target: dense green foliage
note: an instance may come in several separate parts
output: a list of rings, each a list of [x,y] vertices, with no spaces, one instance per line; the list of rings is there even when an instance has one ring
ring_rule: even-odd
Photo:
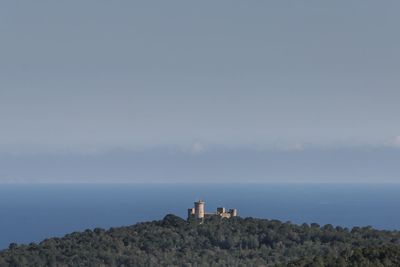
[[[11,244],[9,248],[0,252],[0,266],[293,266],[400,266],[400,233],[396,231],[380,231],[367,227],[350,229],[328,225],[321,227],[317,224],[294,225],[288,222],[284,223],[276,220],[267,220],[248,218],[221,219],[216,217],[207,220],[202,224],[193,221],[189,222],[173,215],[167,215],[163,220],[137,224],[129,227],[112,228],[106,231],[102,229],[87,230],[81,233],[75,232],[64,237],[47,239],[38,244],[21,245]]]
[[[291,262],[287,267],[308,267],[321,266],[340,267],[344,266],[359,267],[380,267],[391,266],[396,267],[400,266],[400,250],[399,246],[385,246],[379,247],[356,248],[345,250],[341,252],[339,256],[333,255],[328,255],[312,257],[305,257],[301,259]]]

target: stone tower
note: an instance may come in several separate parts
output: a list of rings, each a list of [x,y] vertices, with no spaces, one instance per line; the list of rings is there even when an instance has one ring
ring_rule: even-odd
[[[205,215],[205,210],[204,206],[205,202],[203,200],[199,200],[199,201],[194,202],[195,208],[195,218],[198,219],[203,219]]]
[[[188,217],[187,218],[189,219],[193,216],[195,215],[195,209],[193,208],[189,208],[188,211]]]
[[[231,216],[232,217],[236,217],[237,215],[237,209],[230,209],[229,212]]]

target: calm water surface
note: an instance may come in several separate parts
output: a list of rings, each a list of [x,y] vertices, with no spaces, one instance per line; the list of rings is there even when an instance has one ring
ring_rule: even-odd
[[[236,207],[241,217],[255,217],[291,221],[295,223],[312,222],[345,226],[349,227],[371,225],[380,229],[400,229],[400,185],[354,184],[247,184],[155,184],[81,185],[0,185],[0,249],[5,248],[12,242],[22,243],[37,242],[49,237],[60,236],[73,231],[80,231],[90,228],[99,227],[106,228],[133,224],[137,222],[160,219],[169,212],[185,218],[187,208],[193,206],[193,201],[199,198],[206,199],[206,210],[215,210],[217,206]]]

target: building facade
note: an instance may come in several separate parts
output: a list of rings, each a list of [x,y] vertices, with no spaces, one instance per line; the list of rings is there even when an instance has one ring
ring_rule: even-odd
[[[189,219],[193,218],[202,220],[203,219],[210,216],[219,216],[223,218],[227,218],[236,217],[237,215],[237,209],[229,209],[229,211],[228,211],[223,207],[218,207],[216,212],[206,212],[205,209],[205,201],[201,200],[194,202],[194,208],[189,208],[188,211],[188,219]]]

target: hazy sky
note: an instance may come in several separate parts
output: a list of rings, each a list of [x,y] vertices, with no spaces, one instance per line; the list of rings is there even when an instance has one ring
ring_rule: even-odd
[[[147,163],[155,167],[167,157],[165,150],[177,150],[184,154],[208,153],[209,161],[218,151],[227,157],[242,154],[240,170],[252,170],[255,155],[261,152],[319,150],[334,154],[340,149],[345,158],[356,150],[372,147],[381,151],[375,157],[384,150],[389,150],[394,165],[400,158],[396,148],[400,146],[400,66],[399,1],[117,1],[1,1],[0,6],[0,152],[3,165],[16,153],[19,157],[7,171],[0,172],[0,181],[22,177],[17,170],[33,163],[30,155],[77,154],[61,161],[77,161],[82,153],[91,155],[126,150],[142,160],[141,154],[154,153]],[[45,163],[41,169],[30,172],[30,176],[41,176],[48,170]],[[398,172],[395,168],[387,177],[393,181]],[[243,151],[253,151],[253,156],[244,157]],[[60,172],[75,166],[64,165]],[[126,177],[135,171],[127,168]],[[147,178],[157,180],[160,174]],[[176,167],[184,162],[176,159]],[[219,176],[211,170],[208,175]],[[357,155],[348,159],[360,160]],[[219,174],[227,178],[230,174]]]

